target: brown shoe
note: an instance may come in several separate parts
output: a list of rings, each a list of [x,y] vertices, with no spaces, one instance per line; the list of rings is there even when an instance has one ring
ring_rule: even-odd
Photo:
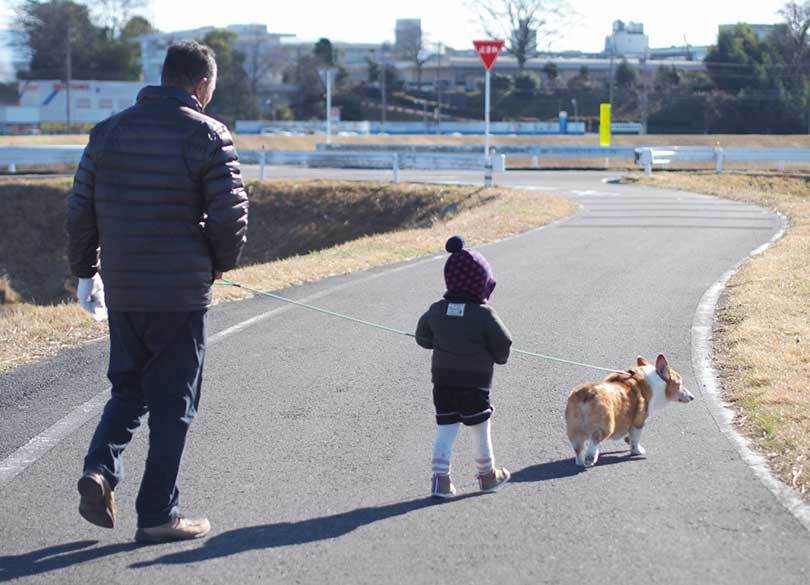
[[[157,543],[195,539],[205,537],[210,531],[210,523],[206,518],[198,519],[187,519],[181,515],[176,518],[162,525],[146,528],[140,528],[136,531],[135,540],[141,543]]]
[[[479,475],[478,476],[480,491],[484,493],[492,493],[500,490],[509,480],[512,474],[505,468],[501,467],[494,469],[487,474]]]
[[[444,475],[434,474],[432,477],[432,497],[444,498],[445,499],[454,497],[456,494],[456,489],[451,480],[450,475]]]
[[[80,479],[77,486],[80,494],[79,512],[82,517],[94,525],[105,528],[113,528],[115,523],[115,505],[113,492],[108,481],[100,472],[88,471]]]

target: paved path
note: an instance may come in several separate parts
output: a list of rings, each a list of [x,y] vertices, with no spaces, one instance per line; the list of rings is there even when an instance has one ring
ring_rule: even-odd
[[[426,498],[433,427],[427,353],[409,340],[294,308],[284,308],[236,334],[220,339],[210,348],[201,413],[193,426],[182,474],[183,504],[188,514],[208,513],[214,527],[214,536],[202,542],[143,547],[132,544],[135,493],[143,462],[146,435],[140,434],[127,453],[129,479],[117,489],[121,526],[106,532],[81,522],[76,512],[75,483],[95,419],[72,434],[0,490],[0,582],[20,577],[24,583],[404,583],[618,583],[807,584],[810,580],[810,535],[756,479],[712,416],[691,369],[690,331],[695,309],[703,293],[720,275],[779,230],[778,218],[758,208],[698,195],[605,184],[605,173],[509,173],[501,182],[563,192],[584,206],[575,218],[483,249],[500,281],[492,301],[522,348],[619,368],[631,365],[637,352],[650,357],[664,350],[698,398],[690,405],[675,405],[655,417],[644,436],[648,458],[627,460],[622,443],[610,448],[597,467],[582,474],[574,468],[562,421],[565,396],[575,384],[600,377],[600,373],[518,356],[496,372],[494,442],[497,461],[513,470],[513,483],[500,494],[476,497],[468,437],[460,435],[453,471],[463,497],[439,505]],[[105,343],[100,342],[0,377],[0,459],[104,389]],[[294,298],[315,298],[319,305],[404,329],[412,329],[421,311],[442,293],[441,259],[430,259],[287,290]],[[214,308],[212,334],[252,317],[278,308],[272,301],[259,299]],[[447,172],[439,180],[469,180]]]

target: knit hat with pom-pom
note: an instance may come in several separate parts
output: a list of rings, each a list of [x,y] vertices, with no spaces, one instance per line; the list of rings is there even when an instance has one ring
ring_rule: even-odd
[[[450,256],[446,262],[444,269],[444,274],[447,291],[444,296],[448,299],[459,300],[481,303],[486,303],[495,288],[496,282],[490,266],[485,257],[478,251],[464,248],[464,239],[460,236],[453,236],[447,242],[445,247]]]

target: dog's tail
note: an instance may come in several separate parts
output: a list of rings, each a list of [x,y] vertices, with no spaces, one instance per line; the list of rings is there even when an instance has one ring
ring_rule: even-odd
[[[574,390],[571,394],[571,398],[579,402],[584,403],[588,402],[596,397],[596,392],[593,387],[588,385],[584,385]]]

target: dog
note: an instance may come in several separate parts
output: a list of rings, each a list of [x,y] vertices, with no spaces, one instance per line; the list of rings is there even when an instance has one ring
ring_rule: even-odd
[[[567,434],[576,455],[576,464],[581,467],[591,467],[597,463],[600,443],[607,438],[624,439],[630,446],[632,455],[642,455],[646,452],[640,443],[641,432],[646,422],[654,412],[672,402],[689,403],[695,398],[683,385],[681,376],[675,369],[670,367],[665,355],[658,355],[655,367],[641,356],[637,356],[637,367],[612,374],[601,382],[578,386],[569,395],[565,411]]]

